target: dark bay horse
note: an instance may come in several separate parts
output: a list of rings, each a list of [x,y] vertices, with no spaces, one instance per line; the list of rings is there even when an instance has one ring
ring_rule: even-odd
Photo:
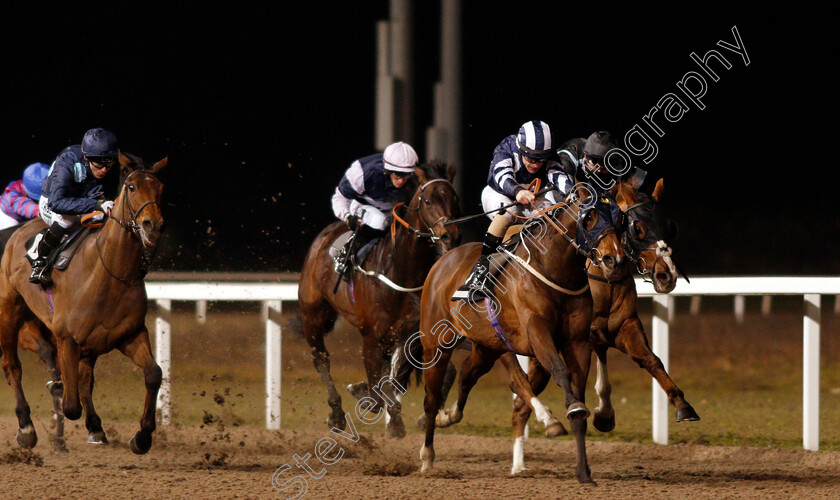
[[[593,311],[590,332],[590,342],[596,354],[597,376],[595,387],[599,397],[599,406],[593,410],[593,426],[603,432],[610,432],[615,426],[615,417],[610,398],[611,388],[608,377],[606,350],[611,347],[628,355],[641,367],[646,369],[658,382],[676,408],[676,421],[697,421],[699,417],[665,370],[661,361],[651,350],[636,308],[637,298],[635,282],[631,275],[622,280],[608,280],[598,267],[589,267],[589,282],[593,303]],[[622,246],[642,276],[651,279],[657,292],[668,293],[676,286],[677,272],[671,256],[672,252],[666,241],[674,234],[667,228],[672,224],[663,218],[658,205],[664,193],[664,181],[659,179],[651,196],[637,192],[638,186],[624,180],[616,186],[616,200],[625,214],[627,228],[622,235]],[[524,432],[531,410],[522,399],[517,397],[514,402],[514,443],[512,475],[524,470]],[[529,379],[533,393],[540,394],[547,385],[549,374],[540,366],[532,363],[529,369]]]
[[[329,354],[324,343],[325,334],[331,331],[339,314],[359,330],[363,338],[363,359],[368,382],[364,392],[376,401],[375,412],[383,405],[382,394],[388,399],[388,434],[394,438],[406,435],[397,394],[392,393],[392,384],[382,388],[377,385],[388,372],[389,362],[395,345],[417,331],[419,323],[419,302],[416,292],[399,291],[374,278],[354,271],[349,282],[342,281],[336,293],[332,293],[337,277],[328,251],[332,243],[347,230],[343,223],[336,222],[323,229],[311,245],[302,268],[299,286],[299,305],[304,335],[312,349],[313,362],[327,389],[328,404],[332,408],[327,425],[344,430],[346,422],[340,396],[331,378]],[[446,221],[460,216],[457,196],[451,182],[455,174],[454,167],[434,161],[415,169],[417,187],[401,218],[405,224],[394,222],[391,234],[381,239],[366,258],[364,267],[378,271],[392,282],[405,289],[421,287],[428,271],[439,256],[460,242],[460,232],[456,226],[443,226]],[[367,387],[380,389],[367,391]]]
[[[434,432],[436,426],[447,426],[460,421],[469,392],[480,377],[489,371],[500,356],[508,351],[535,357],[565,392],[566,416],[570,419],[576,443],[577,457],[576,476],[581,483],[592,482],[586,456],[585,441],[586,419],[590,412],[583,403],[591,353],[589,331],[592,304],[584,266],[586,259],[575,242],[579,231],[587,232],[586,241],[591,243],[590,252],[610,279],[620,279],[628,273],[610,212],[593,209],[597,197],[587,196],[582,188],[578,191],[581,202],[556,208],[543,219],[536,219],[523,230],[522,242],[497,269],[494,298],[487,298],[483,304],[469,301],[450,302],[450,298],[469,273],[480,251],[480,243],[464,245],[444,255],[433,267],[425,283],[421,300],[421,338],[424,350],[424,363],[431,365],[424,370],[426,393],[424,404],[426,427],[425,441],[420,453],[423,471],[431,470],[434,462]],[[458,401],[450,408],[441,411],[443,374],[459,335],[471,338],[473,347],[460,372]],[[503,358],[510,375],[511,388],[535,410],[548,435],[555,435],[562,427],[549,409],[542,404],[531,391],[526,377],[512,355]],[[505,360],[514,360],[510,366]]]
[[[67,419],[77,420],[85,410],[89,439],[104,439],[101,421],[93,406],[94,365],[98,357],[116,348],[143,369],[146,388],[145,405],[140,429],[129,441],[130,450],[139,455],[150,450],[155,423],[156,398],[161,381],[161,370],[153,358],[145,322],[147,299],[143,279],[149,259],[159,240],[163,223],[160,207],[163,185],[154,175],[167,165],[165,158],[147,169],[139,157],[120,153],[119,160],[124,181],[110,216],[102,227],[83,241],[66,271],[53,271],[53,286],[46,288],[28,281],[30,266],[24,257],[26,241],[45,226],[40,219],[28,222],[12,236],[0,263],[0,347],[4,353],[3,366],[7,378],[14,391],[19,428],[17,438],[20,445],[29,449],[37,443],[37,437],[21,384],[22,371],[17,351],[20,327],[27,322],[36,321],[55,335],[63,390],[62,412]]]
[[[47,387],[53,402],[54,410],[54,418],[56,422],[56,433],[53,441],[56,451],[67,451],[64,439],[64,417],[61,410],[62,385],[56,359],[56,346],[54,337],[51,332],[38,321],[34,319],[23,323],[19,331],[18,346],[23,349],[36,353],[46,366],[51,378],[47,383]],[[6,244],[16,230],[24,225],[22,224],[0,230],[0,259],[2,257]],[[0,357],[2,357],[2,350],[0,350]]]

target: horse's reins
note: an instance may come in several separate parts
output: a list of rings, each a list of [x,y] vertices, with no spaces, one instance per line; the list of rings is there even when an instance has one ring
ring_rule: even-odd
[[[157,200],[150,200],[144,203],[135,211],[131,208],[130,198],[125,192],[125,184],[133,173],[125,179],[121,193],[125,195],[125,201],[122,206],[122,212],[121,217],[125,220],[126,207],[131,213],[131,220],[127,223],[114,216],[109,213],[108,218],[114,220],[121,227],[136,237],[139,237],[140,225],[135,221],[144,208],[152,204],[158,205]],[[95,236],[95,244],[100,262],[106,271],[114,278],[128,286],[132,286],[143,279],[148,272],[148,268],[154,255],[154,250],[150,258],[147,254],[144,246],[141,252],[141,259],[140,272],[137,278],[130,280],[121,278],[108,268],[104,260],[99,239],[101,231]]]
[[[436,244],[441,238],[434,234],[433,227],[439,223],[443,222],[444,226],[449,225],[447,216],[442,216],[430,225],[420,214],[420,219],[426,227],[428,231],[424,232],[412,226],[398,215],[397,210],[400,206],[405,206],[405,202],[401,202],[393,207],[392,212],[394,218],[391,227],[391,234],[394,239],[396,230],[396,221],[401,224],[418,238],[429,238],[431,242]],[[422,200],[423,192],[428,185],[437,182],[445,182],[454,188],[448,179],[439,178],[428,181],[419,188],[418,203],[418,207],[414,208],[410,206],[406,206],[406,210],[415,210],[419,211],[419,207]]]

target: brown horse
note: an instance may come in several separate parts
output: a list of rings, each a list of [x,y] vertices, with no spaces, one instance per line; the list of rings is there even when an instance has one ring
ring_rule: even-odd
[[[469,392],[479,378],[488,371],[502,354],[509,351],[535,357],[565,392],[566,416],[570,419],[577,447],[576,476],[581,483],[592,482],[585,449],[586,418],[590,413],[584,404],[585,390],[591,354],[589,339],[591,304],[584,264],[585,260],[576,242],[579,231],[590,246],[589,255],[594,256],[609,279],[620,279],[628,272],[610,213],[603,207],[610,200],[600,197],[586,197],[582,187],[578,193],[583,202],[558,208],[543,219],[536,219],[523,229],[522,243],[499,267],[494,281],[496,293],[482,304],[469,301],[450,302],[450,298],[467,276],[480,251],[480,244],[468,244],[451,251],[438,261],[429,273],[422,293],[420,330],[424,353],[426,390],[424,409],[426,417],[426,437],[420,453],[423,472],[432,469],[435,456],[433,444],[435,427],[452,425],[461,419]],[[472,339],[473,349],[461,368],[458,399],[451,409],[441,410],[444,368],[460,335]],[[555,435],[562,427],[552,413],[531,392],[526,376],[514,361],[509,370],[511,388],[535,410],[548,435]]]
[[[393,437],[405,436],[398,395],[394,394],[392,382],[383,387],[378,385],[388,370],[389,362],[395,345],[417,330],[419,322],[419,301],[416,293],[398,290],[371,276],[364,276],[358,269],[353,272],[350,282],[342,281],[336,293],[332,293],[337,277],[328,251],[331,245],[347,229],[343,223],[335,222],[327,227],[316,237],[303,264],[299,286],[299,303],[303,332],[312,349],[313,362],[327,389],[328,403],[332,409],[327,425],[344,430],[346,422],[340,396],[330,374],[329,354],[324,343],[325,336],[332,329],[339,314],[359,330],[363,338],[363,358],[369,388],[379,387],[380,391],[364,389],[376,403],[373,412],[381,408],[383,396],[388,400],[388,434]],[[401,218],[406,224],[394,223],[391,235],[381,238],[363,263],[367,268],[379,270],[379,274],[404,290],[421,287],[426,274],[438,257],[460,242],[460,233],[456,226],[443,226],[448,219],[460,217],[458,198],[451,183],[456,171],[440,162],[433,162],[415,169],[417,187]]]
[[[18,347],[36,353],[46,366],[51,378],[47,383],[47,388],[53,401],[56,432],[53,441],[54,446],[57,451],[67,451],[64,439],[64,417],[61,410],[62,385],[56,359],[56,344],[52,333],[48,330],[37,320],[25,321],[19,330]],[[24,225],[23,223],[0,231],[0,259],[10,237],[18,229]],[[2,350],[0,350],[0,357],[2,357]]]
[[[611,347],[628,355],[641,367],[645,368],[658,382],[676,408],[676,421],[697,421],[699,417],[665,370],[661,361],[651,350],[636,308],[637,296],[634,278],[629,276],[622,280],[608,280],[600,269],[594,267],[590,269],[589,282],[593,303],[593,313],[589,339],[597,357],[597,379],[595,387],[599,397],[599,405],[593,412],[593,426],[603,432],[610,432],[615,426],[615,417],[610,398],[611,388],[608,380],[606,350]],[[622,245],[642,276],[651,279],[658,293],[668,293],[676,287],[677,270],[671,258],[671,249],[666,242],[672,235],[668,229],[670,222],[663,219],[658,205],[664,192],[664,181],[659,179],[651,197],[637,191],[638,186],[624,180],[616,186],[616,200],[626,215],[627,229],[622,235]],[[514,446],[512,475],[524,470],[524,432],[531,410],[522,399],[517,397],[514,403],[513,425],[514,429]],[[530,388],[536,394],[542,393],[547,384],[550,375],[542,367],[532,363],[529,369]]]
[[[163,185],[154,175],[168,163],[165,158],[147,170],[140,158],[120,153],[121,173],[125,178],[110,217],[103,227],[83,241],[66,271],[53,271],[53,285],[47,289],[29,282],[29,265],[24,257],[26,241],[45,226],[41,220],[30,221],[12,236],[0,263],[0,347],[4,353],[3,366],[7,378],[14,391],[19,425],[17,440],[22,447],[31,448],[37,443],[37,437],[21,384],[22,371],[17,351],[20,327],[27,322],[36,321],[55,335],[63,390],[63,415],[75,421],[85,409],[89,442],[106,442],[99,417],[94,410],[92,396],[94,381],[93,371],[97,357],[116,348],[143,369],[147,392],[140,430],[130,440],[130,449],[138,455],[150,450],[155,423],[156,396],[161,382],[161,370],[152,357],[145,321],[147,300],[143,279],[149,258],[159,239],[163,223],[160,205]]]

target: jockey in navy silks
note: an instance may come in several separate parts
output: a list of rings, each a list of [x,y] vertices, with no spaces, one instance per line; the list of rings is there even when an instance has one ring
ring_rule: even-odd
[[[617,143],[612,135],[606,131],[598,131],[592,133],[587,139],[577,138],[566,141],[557,152],[558,159],[567,175],[576,182],[588,184],[596,193],[608,192],[617,180],[632,178],[637,188],[642,184],[647,173],[639,168],[627,169],[627,158],[620,154],[614,154],[607,156],[609,152],[618,148]]]
[[[403,142],[396,142],[385,148],[384,152],[370,155],[359,159],[353,162],[343,176],[332,198],[332,206],[336,217],[345,222],[350,229],[356,232],[354,247],[358,250],[367,242],[384,234],[390,222],[390,210],[400,202],[408,202],[412,193],[408,192],[407,181],[418,165],[418,155],[411,146]]]
[[[117,162],[118,151],[117,138],[113,133],[101,128],[95,128],[86,132],[80,145],[73,145],[66,148],[58,155],[43,186],[42,194],[39,203],[41,217],[49,227],[37,235],[32,246],[27,252],[32,264],[30,282],[51,285],[50,270],[47,265],[47,259],[51,251],[61,243],[63,237],[79,225],[81,216],[97,210],[107,214],[113,206],[113,201],[105,200],[105,182],[109,179],[108,175]]]
[[[502,213],[492,212],[488,214],[492,222],[483,240],[481,255],[464,283],[453,295],[452,300],[468,299],[473,290],[472,299],[479,299],[486,296],[485,284],[489,270],[489,256],[496,252],[509,226],[513,223],[515,216],[526,217],[535,213],[531,205],[536,199],[535,194],[527,189],[533,180],[539,179],[543,185],[550,182],[556,189],[546,194],[546,202],[553,204],[564,199],[573,184],[556,157],[556,146],[547,123],[534,119],[522,125],[517,135],[508,136],[495,148],[488,175],[487,184],[482,193],[482,203],[484,211],[489,212],[514,202],[519,203]]]

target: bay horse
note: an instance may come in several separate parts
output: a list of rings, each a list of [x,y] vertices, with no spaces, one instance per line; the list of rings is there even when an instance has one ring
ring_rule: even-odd
[[[363,392],[373,398],[376,404],[370,411],[381,410],[383,393],[388,401],[386,429],[390,437],[400,438],[405,435],[398,395],[393,393],[393,383],[379,391],[373,390],[387,373],[394,346],[418,329],[420,310],[416,292],[398,290],[373,277],[363,275],[357,268],[353,271],[349,282],[341,281],[337,293],[333,293],[337,275],[328,252],[332,243],[347,230],[343,222],[336,221],[322,230],[311,245],[304,262],[299,283],[299,308],[304,335],[312,350],[313,362],[325,385],[331,412],[327,423],[332,428],[345,429],[346,421],[341,399],[330,374],[330,358],[324,342],[325,337],[332,329],[339,314],[359,330],[363,338],[363,360],[368,382]],[[428,271],[439,256],[460,243],[460,232],[457,226],[443,226],[448,220],[460,216],[457,195],[452,184],[456,169],[438,161],[433,161],[415,169],[416,179],[411,180],[417,187],[400,220],[395,218],[390,235],[383,237],[373,248],[364,262],[365,267],[374,269],[404,290],[421,287]]]
[[[110,215],[102,227],[88,236],[82,243],[65,271],[53,270],[53,285],[47,288],[29,282],[29,265],[24,257],[26,241],[46,225],[39,219],[28,222],[12,236],[0,263],[0,348],[4,353],[3,366],[7,379],[14,391],[19,427],[16,440],[23,448],[31,448],[37,443],[37,437],[21,384],[22,371],[17,351],[20,327],[26,322],[36,321],[54,334],[63,389],[62,412],[67,419],[76,420],[85,412],[85,424],[89,434],[88,442],[106,442],[100,419],[93,406],[94,367],[98,357],[117,348],[143,370],[146,389],[145,405],[138,432],[130,439],[129,448],[136,454],[146,453],[151,447],[155,421],[156,399],[162,374],[152,355],[145,319],[148,303],[143,279],[150,258],[158,242],[164,222],[160,207],[163,185],[155,175],[168,164],[166,157],[147,169],[141,158],[120,152],[121,175],[124,179]]]
[[[46,366],[51,378],[47,383],[47,388],[53,402],[56,431],[53,441],[55,451],[67,451],[66,445],[64,441],[64,417],[61,410],[63,389],[56,360],[56,344],[52,333],[36,320],[30,320],[23,323],[19,331],[18,346],[23,349],[36,353]],[[6,244],[13,233],[24,225],[21,223],[15,226],[0,230],[0,259],[2,257]],[[2,357],[2,350],[0,350],[0,357]]]
[[[466,244],[447,253],[433,266],[426,280],[422,294],[420,330],[424,354],[426,394],[424,405],[426,429],[424,445],[421,449],[422,472],[432,469],[435,457],[433,442],[436,425],[444,427],[460,421],[469,392],[480,377],[489,371],[502,354],[509,352],[535,357],[565,393],[566,416],[570,419],[576,443],[577,458],[576,477],[582,483],[593,483],[586,457],[585,440],[586,422],[589,412],[585,405],[585,390],[591,355],[589,332],[592,304],[584,268],[585,258],[576,242],[578,232],[587,232],[585,240],[590,243],[589,252],[610,279],[621,279],[628,271],[612,218],[613,211],[607,211],[602,204],[610,201],[603,196],[586,196],[585,186],[576,186],[579,201],[569,205],[561,204],[542,219],[534,219],[522,229],[521,243],[498,268],[496,275],[492,272],[496,293],[482,304],[471,301],[450,302],[450,298],[467,276],[480,251],[480,243]],[[535,410],[548,435],[556,435],[562,427],[548,408],[541,403],[531,391],[526,377],[512,355],[502,358],[509,372],[511,388]],[[473,347],[460,372],[458,401],[450,408],[441,411],[444,368],[460,335],[471,339]],[[535,230],[539,230],[540,238],[532,238]],[[512,366],[505,360],[514,359]]]
[[[599,268],[591,266],[588,277],[593,303],[593,312],[589,339],[596,356],[597,377],[595,388],[599,398],[599,405],[593,410],[593,426],[600,431],[609,432],[615,428],[615,416],[610,397],[611,389],[608,377],[606,350],[612,347],[631,357],[638,365],[648,371],[668,395],[670,403],[676,407],[676,421],[696,421],[700,418],[668,374],[661,361],[651,350],[641,321],[638,316],[635,280],[631,275],[621,280],[609,280]],[[616,199],[626,218],[626,229],[621,236],[622,246],[640,274],[653,282],[655,290],[660,293],[670,293],[676,286],[677,270],[671,256],[672,251],[666,240],[674,238],[673,223],[662,216],[660,204],[664,191],[664,181],[659,179],[651,196],[638,192],[638,185],[631,181],[621,181],[615,186]],[[512,475],[524,470],[524,432],[531,410],[520,397],[514,399],[513,424],[514,434]],[[546,387],[550,375],[540,366],[533,363],[529,367],[530,389],[539,395]]]

